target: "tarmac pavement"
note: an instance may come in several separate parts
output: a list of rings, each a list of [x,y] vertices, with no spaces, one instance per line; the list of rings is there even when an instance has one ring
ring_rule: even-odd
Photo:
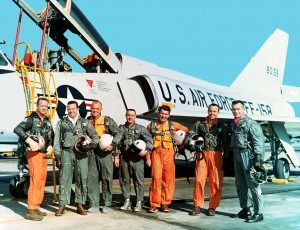
[[[131,210],[123,211],[119,210],[123,200],[121,194],[118,180],[114,180],[113,191],[114,189],[113,201],[113,205],[110,209],[108,214],[96,213],[90,213],[86,216],[81,216],[76,213],[76,207],[74,203],[66,207],[66,214],[58,218],[54,214],[58,209],[58,203],[53,201],[52,168],[50,161],[47,185],[45,191],[45,198],[41,210],[47,212],[48,215],[41,221],[31,221],[23,218],[27,209],[27,200],[12,197],[9,192],[9,183],[13,175],[17,172],[15,159],[0,159],[0,229],[11,230],[22,229],[22,230],[49,229],[128,229],[132,230],[139,229],[158,229],[169,230],[184,229],[208,229],[206,230],[224,229],[300,229],[300,175],[299,170],[292,171],[292,177],[297,181],[293,182],[277,184],[268,182],[262,185],[265,203],[264,212],[264,221],[259,223],[247,223],[243,220],[238,218],[231,218],[230,216],[239,212],[240,209],[234,183],[234,177],[224,177],[223,194],[220,206],[216,211],[216,215],[212,217],[204,214],[208,207],[207,189],[204,208],[199,216],[193,216],[189,215],[193,208],[192,197],[193,193],[194,177],[190,178],[190,185],[187,183],[186,178],[182,177],[177,178],[174,198],[173,202],[169,207],[171,212],[167,213],[160,212],[154,213],[148,213],[149,205],[147,201],[149,200],[148,193],[151,181],[150,177],[145,179],[145,204],[141,212],[134,212]]]

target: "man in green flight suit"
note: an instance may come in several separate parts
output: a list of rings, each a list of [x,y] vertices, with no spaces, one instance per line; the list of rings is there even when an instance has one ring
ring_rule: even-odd
[[[78,103],[75,101],[69,101],[67,104],[68,115],[59,121],[56,126],[54,142],[54,149],[55,157],[61,160],[61,165],[59,181],[60,181],[59,190],[59,210],[54,214],[57,216],[62,216],[65,212],[65,205],[70,204],[71,190],[73,174],[73,169],[75,172],[75,201],[77,204],[77,213],[81,215],[87,215],[87,211],[81,206],[86,203],[87,192],[88,162],[88,152],[94,149],[97,145],[99,141],[98,136],[95,130],[88,120],[80,117]]]
[[[146,158],[146,163],[148,167],[151,167],[150,153],[151,153],[153,146],[153,141],[152,136],[149,132],[145,127],[140,125],[135,122],[136,116],[136,111],[133,109],[128,109],[126,113],[126,123],[119,126],[123,131],[123,136],[121,141],[118,147],[121,152],[120,159],[120,163],[119,178],[122,192],[125,200],[123,206],[120,207],[121,210],[126,210],[131,208],[130,195],[130,180],[132,177],[136,193],[136,205],[133,211],[138,212],[142,210],[142,203],[144,199],[144,158]],[[144,141],[144,146],[134,146],[140,144],[139,141]],[[132,150],[135,149],[136,151]]]
[[[238,194],[240,205],[242,209],[236,216],[243,219],[246,219],[246,222],[258,222],[263,221],[263,216],[262,212],[263,204],[263,197],[260,184],[253,182],[250,175],[250,170],[253,166],[255,169],[261,167],[264,154],[264,146],[265,138],[261,126],[256,122],[246,115],[245,106],[243,101],[237,100],[232,102],[232,111],[234,118],[230,128],[231,130],[231,138],[230,145],[233,151],[235,177],[237,194]],[[249,208],[253,206],[254,213],[252,216]]]
[[[99,175],[102,183],[102,196],[103,204],[102,213],[107,214],[111,205],[112,201],[112,191],[113,175],[114,163],[118,168],[119,162],[118,156],[117,156],[115,151],[113,151],[120,141],[122,137],[122,132],[116,123],[111,117],[101,114],[102,110],[102,103],[99,101],[93,101],[91,108],[91,116],[87,118],[95,129],[100,140],[99,145],[95,148],[93,153],[89,154],[89,162],[88,185],[88,195],[90,202],[90,208],[87,210],[90,212],[98,212],[99,210],[100,195],[99,184]]]

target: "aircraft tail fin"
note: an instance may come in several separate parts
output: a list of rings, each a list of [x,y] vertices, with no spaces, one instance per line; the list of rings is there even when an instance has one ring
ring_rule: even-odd
[[[279,29],[276,29],[258,51],[243,70],[232,84],[231,87],[233,90],[238,89],[239,91],[248,92],[254,95],[267,95],[273,98],[281,98],[282,88],[281,90],[283,79],[285,66],[289,35],[285,32]]]

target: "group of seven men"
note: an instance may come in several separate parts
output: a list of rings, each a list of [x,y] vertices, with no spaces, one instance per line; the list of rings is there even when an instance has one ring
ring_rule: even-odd
[[[119,168],[120,184],[125,203],[119,209],[124,210],[131,209],[132,204],[130,198],[130,181],[132,177],[136,196],[135,205],[133,211],[140,212],[142,208],[144,197],[144,164],[151,168],[151,174],[152,180],[149,193],[150,205],[148,212],[153,213],[158,211],[169,212],[169,206],[172,202],[175,185],[175,152],[174,133],[181,131],[187,134],[179,147],[184,148],[196,153],[194,194],[193,198],[194,208],[190,214],[195,216],[200,214],[204,204],[204,189],[207,177],[209,178],[209,207],[205,215],[214,216],[221,200],[224,172],[223,167],[228,157],[229,148],[233,153],[234,167],[237,191],[242,210],[235,216],[245,219],[249,222],[258,222],[263,220],[262,207],[263,201],[260,185],[251,180],[249,173],[250,167],[260,167],[262,163],[264,138],[260,125],[246,115],[244,103],[238,100],[232,102],[232,111],[234,119],[229,128],[226,124],[218,119],[219,107],[216,103],[208,106],[208,116],[203,120],[197,121],[191,130],[175,121],[169,120],[171,110],[169,106],[163,105],[159,107],[157,120],[150,122],[147,128],[136,123],[136,112],[133,108],[126,111],[126,123],[119,126],[111,117],[102,115],[102,104],[99,100],[92,103],[90,117],[82,118],[79,114],[79,108],[76,101],[69,101],[67,105],[68,114],[57,123],[55,133],[47,116],[48,102],[46,98],[39,98],[37,102],[37,109],[22,121],[14,130],[22,142],[26,143],[28,164],[30,173],[30,185],[28,195],[28,207],[25,218],[32,220],[42,220],[47,213],[39,211],[40,206],[43,201],[47,170],[47,156],[54,152],[57,165],[60,169],[59,202],[59,208],[55,215],[62,216],[65,212],[65,205],[70,204],[73,175],[75,175],[75,203],[77,203],[77,213],[85,216],[89,212],[98,212],[100,200],[99,180],[101,182],[103,207],[100,211],[105,214],[109,212],[109,208],[112,204],[112,186],[114,165]],[[144,148],[134,151],[133,147],[137,141],[141,141],[145,144]],[[42,136],[44,141],[42,148],[36,136]],[[83,209],[89,199],[89,210]],[[254,214],[251,213],[251,206],[254,210]]]

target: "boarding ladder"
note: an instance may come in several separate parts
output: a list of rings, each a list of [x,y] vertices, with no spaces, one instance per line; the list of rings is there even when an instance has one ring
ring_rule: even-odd
[[[20,75],[22,81],[26,104],[26,117],[34,110],[34,105],[39,97],[43,97],[47,98],[49,103],[48,114],[50,120],[53,125],[53,118],[57,108],[58,102],[58,95],[55,81],[54,77],[50,71],[46,71],[42,68],[42,64],[44,49],[44,39],[46,34],[48,13],[50,8],[50,4],[47,4],[45,14],[46,12],[43,29],[42,40],[40,49],[39,58],[36,52],[32,52],[32,51],[28,43],[24,42],[18,43],[18,40],[20,31],[22,15],[23,10],[20,9],[19,17],[13,56],[12,65],[15,63],[16,70]],[[53,167],[53,181],[54,197],[54,201],[58,201],[56,190],[55,157],[53,151],[51,156],[47,156],[52,159]],[[23,57],[20,56],[18,51],[20,47],[24,49],[24,53]],[[37,60],[39,60],[38,65]]]
[[[53,122],[53,117],[56,111],[57,106],[58,102],[58,96],[54,77],[52,73],[38,66],[36,62],[37,60],[37,53],[32,51],[27,42],[16,43],[16,70],[20,75],[23,85],[24,92],[26,104],[26,116],[30,115],[31,112],[34,111],[34,106],[36,102],[39,97],[44,97],[48,99],[49,104],[48,115],[51,122]],[[21,45],[25,45],[25,49],[23,57],[20,57],[18,51]]]
[[[58,95],[55,80],[53,74],[49,71],[47,71],[37,65],[37,53],[32,51],[29,45],[25,42],[15,44],[16,56],[16,70],[20,75],[22,81],[26,104],[26,116],[29,116],[34,109],[36,102],[39,97],[44,97],[48,99],[49,104],[48,113],[48,117],[53,125],[53,118],[57,108],[58,102]],[[58,200],[56,189],[56,181],[54,153],[47,157],[52,160],[53,166],[53,181],[54,197],[54,201]],[[19,56],[18,49],[21,46],[25,46],[24,53],[22,57]]]

